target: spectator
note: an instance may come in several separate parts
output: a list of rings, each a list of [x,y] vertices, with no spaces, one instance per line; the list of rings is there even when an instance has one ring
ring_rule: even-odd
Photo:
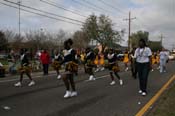
[[[4,68],[2,63],[0,61],[0,77],[5,77],[5,68]]]
[[[162,51],[160,53],[160,73],[166,72],[166,63],[168,59],[168,55],[164,48],[162,48]]]
[[[48,75],[48,70],[50,61],[50,57],[47,51],[45,49],[41,54],[40,59],[43,66],[43,73],[44,75]]]

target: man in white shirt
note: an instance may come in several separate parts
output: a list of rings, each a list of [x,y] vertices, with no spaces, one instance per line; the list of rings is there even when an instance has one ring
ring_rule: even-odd
[[[139,79],[140,88],[139,93],[143,95],[141,96],[146,96],[147,92],[147,85],[148,75],[151,68],[151,57],[152,53],[150,48],[148,47],[146,47],[146,43],[144,39],[140,39],[139,43],[139,47],[136,50],[134,56],[136,58],[137,68]]]

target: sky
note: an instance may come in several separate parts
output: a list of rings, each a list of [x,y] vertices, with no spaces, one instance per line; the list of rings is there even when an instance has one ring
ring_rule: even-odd
[[[104,14],[110,17],[115,25],[114,25],[113,29],[120,30],[125,29],[125,36],[123,37],[124,41],[123,40],[122,45],[127,45],[128,33],[128,21],[123,20],[128,18],[129,11],[131,11],[131,16],[132,18],[136,17],[137,18],[131,21],[131,34],[140,30],[148,31],[150,35],[149,39],[155,41],[160,41],[160,36],[162,33],[163,37],[163,44],[166,48],[171,49],[175,44],[175,0],[42,0],[55,5],[56,7],[48,4],[39,0],[21,0],[21,4],[27,6],[64,17],[70,18],[77,21],[74,21],[61,18],[57,16],[49,15],[49,16],[57,19],[57,20],[48,18],[48,17],[39,16],[36,14],[29,13],[21,10],[21,32],[23,33],[30,30],[38,30],[42,29],[48,32],[56,32],[61,29],[62,29],[69,33],[72,33],[78,30],[81,30],[82,26],[81,25],[89,15],[95,13],[98,17],[100,14]],[[4,30],[8,29],[18,32],[19,14],[19,10],[2,4],[1,3],[5,3],[17,7],[19,7],[15,5],[4,1],[5,0],[0,0],[0,26],[0,30]],[[58,20],[58,18],[65,20],[69,22],[73,22],[77,24],[74,24],[65,22]],[[61,6],[68,10],[73,12],[69,12],[61,9],[58,6]],[[20,0],[8,0],[16,3]],[[26,9],[35,12],[34,10]],[[23,8],[21,5],[21,8],[25,9],[27,8]],[[36,13],[41,13],[40,11]],[[48,15],[44,13],[44,15]]]

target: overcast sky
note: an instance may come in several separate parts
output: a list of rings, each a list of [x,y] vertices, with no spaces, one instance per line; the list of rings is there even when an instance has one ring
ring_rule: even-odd
[[[150,35],[150,40],[160,41],[161,32],[164,36],[163,43],[166,48],[171,49],[175,41],[175,0],[44,0],[50,3],[53,3],[58,6],[62,6],[67,9],[79,14],[81,15],[74,14],[70,12],[63,10],[47,4],[38,0],[21,0],[23,5],[29,6],[35,8],[66,17],[78,20],[84,22],[86,18],[82,16],[87,16],[93,13],[97,15],[102,14],[102,13],[108,15],[112,19],[115,24],[114,28],[118,30],[125,29],[126,33],[124,37],[125,41],[121,43],[126,46],[127,44],[128,22],[123,20],[124,19],[128,18],[128,12],[131,11],[131,17],[137,17],[132,22],[131,33],[135,32],[139,30],[149,31]],[[34,14],[21,11],[21,31],[24,32],[30,30],[38,30],[43,29],[50,32],[55,32],[61,29],[65,30],[70,33],[81,29],[81,26],[60,21],[48,18]],[[11,8],[0,3],[0,30],[7,29],[18,31],[18,9]],[[9,1],[17,2],[20,0],[10,0]],[[4,3],[10,4],[1,0],[0,1]],[[76,1],[83,3],[81,4],[77,3]],[[48,15],[56,18],[60,18],[50,15]],[[78,21],[73,23],[79,23]]]

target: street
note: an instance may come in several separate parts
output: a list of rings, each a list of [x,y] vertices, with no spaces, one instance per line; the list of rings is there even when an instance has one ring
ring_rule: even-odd
[[[112,86],[109,85],[110,80],[107,69],[106,71],[96,73],[97,81],[87,81],[88,75],[81,72],[76,78],[75,76],[76,83],[76,87],[78,92],[78,96],[73,98],[65,99],[63,97],[65,90],[62,80],[56,80],[56,74],[51,74],[48,76],[42,76],[35,78],[36,84],[35,86],[29,87],[27,85],[29,81],[28,79],[25,79],[22,87],[14,87],[13,84],[17,81],[9,77],[6,80],[5,78],[0,80],[0,92],[1,90],[0,99],[0,112],[1,116],[99,116],[133,116],[148,102],[167,81],[173,76],[175,72],[174,67],[175,63],[171,61],[167,66],[167,73],[160,74],[158,70],[150,73],[148,85],[148,96],[144,97],[138,94],[138,80],[133,79],[131,76],[130,71],[124,72],[119,73],[124,81],[124,86],[119,85],[116,77],[116,85]],[[35,74],[32,75],[35,77]],[[8,80],[12,79],[12,81]]]

